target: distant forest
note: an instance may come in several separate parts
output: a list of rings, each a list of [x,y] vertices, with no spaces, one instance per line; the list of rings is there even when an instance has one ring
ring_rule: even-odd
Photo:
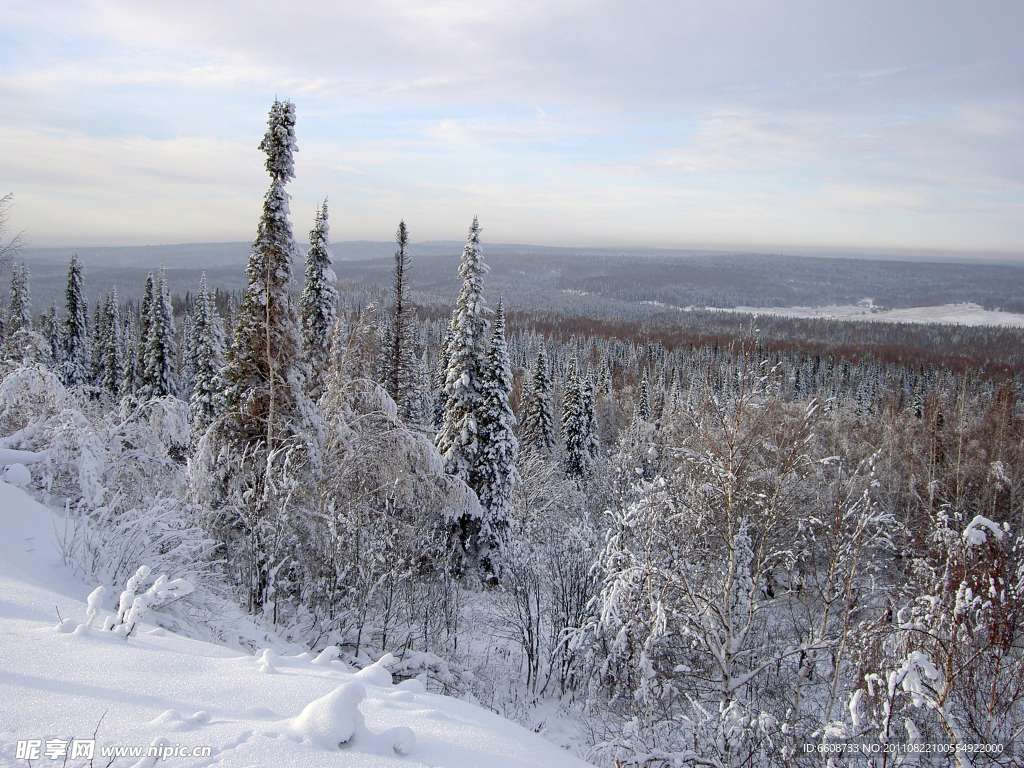
[[[627,315],[624,305],[655,301],[673,306],[752,307],[816,306],[855,304],[868,297],[882,310],[967,302],[1011,312],[1024,312],[1024,265],[944,263],[813,257],[766,254],[692,252],[658,253],[533,248],[526,246],[497,245],[486,247],[491,292],[515,306],[580,314]],[[203,270],[210,286],[231,292],[245,290],[243,269],[252,245],[245,243],[212,243],[157,247],[28,249],[24,255],[31,268],[37,308],[61,301],[70,256],[77,252],[86,270],[86,282],[99,290],[115,284],[122,295],[140,295],[152,265],[164,263],[170,291],[183,295],[194,288]],[[409,286],[421,303],[452,303],[459,287],[456,275],[462,244],[422,243],[408,248],[416,264]],[[342,287],[390,285],[392,244],[367,242],[334,243],[335,270]]]

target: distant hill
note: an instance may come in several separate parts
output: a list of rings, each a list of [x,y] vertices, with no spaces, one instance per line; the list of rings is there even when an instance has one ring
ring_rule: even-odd
[[[484,256],[491,269],[485,290],[489,299],[503,297],[509,306],[579,313],[619,312],[624,306],[647,305],[737,307],[806,307],[855,304],[869,298],[878,308],[895,309],[973,302],[985,308],[1024,312],[1024,262],[1000,263],[904,260],[839,256],[804,256],[690,250],[583,248],[484,243]],[[241,292],[246,286],[245,267],[252,245],[242,242],[125,247],[29,248],[23,252],[32,274],[31,287],[34,310],[39,313],[53,302],[62,303],[68,261],[76,252],[84,265],[87,293],[94,301],[115,284],[122,299],[141,297],[147,273],[164,265],[171,293],[195,292],[201,272],[206,271],[209,287]],[[413,244],[410,280],[418,301],[451,302],[458,291],[457,268],[462,242],[433,241]],[[332,244],[336,272],[342,285],[389,286],[393,242],[345,241]],[[295,277],[301,284],[302,264],[295,264]]]

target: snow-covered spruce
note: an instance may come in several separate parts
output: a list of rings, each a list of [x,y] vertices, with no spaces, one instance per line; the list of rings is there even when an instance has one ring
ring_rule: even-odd
[[[294,175],[295,127],[295,107],[290,101],[275,101],[270,112],[267,132],[259,147],[266,153],[266,166],[272,182],[266,194],[257,234],[246,270],[248,285],[244,298],[236,313],[234,334],[222,374],[223,387],[216,407],[222,415],[221,441],[240,456],[247,451],[258,451],[248,462],[259,464],[298,432],[310,409],[304,389],[307,369],[302,361],[299,320],[292,296],[292,261],[297,251],[289,218],[289,197],[284,186]]]
[[[328,369],[331,331],[337,321],[336,308],[338,296],[335,286],[336,277],[332,268],[333,256],[330,250],[327,200],[318,207],[314,226],[310,233],[310,248],[307,253],[305,263],[305,285],[299,302],[302,333],[303,352],[308,369],[312,374],[308,394],[315,399],[320,395],[322,378]]]
[[[124,366],[125,362],[123,338],[123,328],[120,315],[120,308],[116,287],[112,287],[107,295],[102,308],[102,332],[98,339],[101,354],[98,387],[111,401],[115,401],[123,394],[125,374]]]
[[[545,455],[550,455],[555,446],[557,438],[552,405],[552,384],[546,350],[546,346],[542,343],[538,351],[531,378],[530,388],[526,396],[526,407],[523,422],[523,444],[532,448]]]
[[[480,432],[483,403],[483,385],[487,364],[486,354],[488,322],[486,318],[482,292],[482,279],[489,269],[482,259],[478,218],[474,217],[463,252],[459,273],[463,282],[452,317],[446,352],[447,362],[443,389],[445,401],[443,420],[434,442],[446,462],[446,470],[475,490],[479,489],[477,472],[482,448]],[[462,545],[472,559],[476,556],[476,537],[479,531],[479,520],[464,518],[458,522]]]
[[[87,301],[85,296],[82,265],[75,254],[70,263],[66,293],[65,316],[60,341],[61,377],[67,387],[74,388],[84,387],[89,381],[89,346]]]
[[[143,352],[141,356],[144,362],[141,374],[140,399],[157,398],[177,394],[178,380],[176,367],[177,353],[177,344],[170,296],[163,267],[161,268],[153,288],[152,300],[150,304],[148,321],[144,324],[147,334],[143,341]]]
[[[585,480],[591,473],[598,450],[598,437],[596,433],[596,417],[594,412],[593,391],[588,376],[582,378],[575,356],[570,360],[564,388],[562,419],[562,430],[565,441],[565,466],[567,474]]]
[[[479,427],[481,448],[477,462],[475,485],[484,515],[480,523],[479,542],[481,556],[489,562],[488,551],[498,549],[508,528],[513,499],[513,492],[520,479],[516,465],[519,444],[515,432],[516,420],[508,401],[512,387],[512,375],[505,335],[505,323],[502,305],[500,300],[495,316],[485,375],[482,385],[482,404]]]
[[[395,238],[398,248],[394,257],[391,304],[384,335],[382,377],[386,389],[398,407],[398,414],[406,421],[413,417],[413,399],[416,386],[415,377],[416,373],[412,338],[413,310],[409,293],[409,268],[411,260],[408,251],[409,235],[404,220],[399,223]]]
[[[189,416],[193,439],[196,444],[215,418],[215,396],[220,387],[219,375],[223,364],[225,345],[223,322],[215,307],[212,294],[207,290],[205,271],[200,280],[199,290],[195,301],[191,326],[192,337],[189,346],[191,381],[191,393],[189,401]]]
[[[23,329],[31,329],[32,323],[31,300],[30,296],[29,281],[30,274],[28,266],[24,261],[13,267],[8,316],[8,333],[13,334]]]

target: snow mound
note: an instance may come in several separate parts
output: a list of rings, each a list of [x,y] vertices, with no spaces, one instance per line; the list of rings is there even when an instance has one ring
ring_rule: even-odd
[[[395,659],[389,652],[371,665],[361,670],[353,675],[354,678],[368,684],[383,687],[392,685],[393,681],[392,675],[387,666],[394,663]]]
[[[296,735],[326,749],[337,749],[348,743],[356,733],[357,728],[365,729],[363,718],[358,706],[366,697],[365,687],[355,682],[351,682],[337,688],[327,695],[308,704],[299,716],[294,719],[291,729]]]
[[[366,697],[366,690],[360,683],[353,681],[340,686],[327,695],[308,704],[299,716],[290,723],[290,730],[295,736],[325,749],[341,749],[351,742],[354,747],[367,751],[380,752],[390,750],[402,756],[409,755],[415,747],[416,741],[414,732],[406,726],[393,727],[378,735],[371,734],[366,727],[359,705]]]
[[[336,646],[329,646],[323,649],[311,663],[320,666],[330,666],[331,662],[340,655],[340,649]]]
[[[31,472],[24,464],[18,463],[11,463],[7,468],[3,475],[3,481],[9,484],[23,489],[32,483],[32,476]]]

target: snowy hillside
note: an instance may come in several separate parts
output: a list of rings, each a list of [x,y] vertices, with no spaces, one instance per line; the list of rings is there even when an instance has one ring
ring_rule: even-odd
[[[30,765],[24,758],[37,748],[32,765],[55,765],[74,749],[73,740],[95,740],[93,765],[109,765],[109,747],[160,747],[162,757],[116,756],[112,766],[371,766],[378,768],[422,766],[473,767],[581,766],[585,764],[532,733],[475,705],[427,692],[417,679],[394,684],[385,666],[389,657],[357,673],[327,653],[316,659],[307,654],[281,658],[269,650],[253,656],[175,635],[143,623],[127,638],[100,628],[110,611],[101,611],[92,628],[85,626],[89,587],[76,581],[64,567],[55,542],[63,521],[16,487],[0,481],[0,669],[0,765]],[[83,751],[68,766],[90,765]],[[21,469],[6,476],[15,483]]]

